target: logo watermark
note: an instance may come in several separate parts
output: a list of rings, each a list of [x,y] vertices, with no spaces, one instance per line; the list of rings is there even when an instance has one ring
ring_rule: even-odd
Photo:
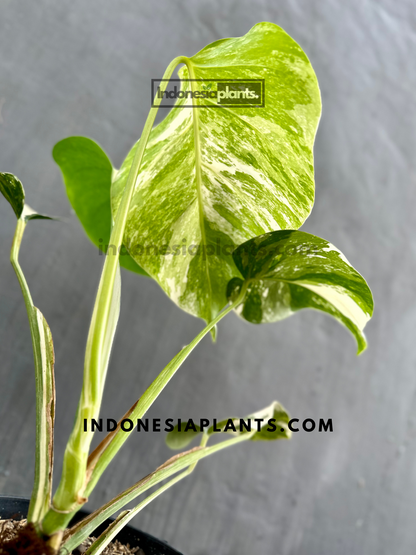
[[[223,79],[212,80],[202,79],[191,79],[187,80],[175,79],[151,79],[151,88],[152,107],[155,107],[154,101],[155,97],[161,101],[160,108],[176,108],[180,107],[201,108],[234,108],[243,107],[260,108],[265,106],[265,97],[264,93],[265,79],[233,79],[229,80]],[[187,102],[177,102],[185,99]]]
[[[259,432],[262,430],[271,433],[275,433],[279,427],[281,432],[285,432],[285,428],[280,427],[278,422],[275,418],[263,419],[265,418],[230,419],[220,422],[216,419],[202,418],[198,420],[190,419],[185,420],[179,419],[176,424],[178,431],[189,432],[202,432],[212,427],[212,431],[216,433],[225,432],[243,433],[255,431]],[[147,432],[151,431],[156,432],[172,432],[175,428],[175,421],[172,417],[164,420],[159,418],[151,419],[138,419],[134,421],[128,418],[124,418],[118,422],[114,418],[100,419],[83,420],[83,427],[84,431],[113,432],[118,429],[127,432],[133,431],[134,429],[138,432]],[[302,420],[298,418],[291,418],[287,424],[287,428],[294,433],[301,431],[308,432],[333,432],[334,430],[332,418],[322,419],[307,418]]]
[[[121,245],[118,250],[119,256],[175,256],[201,256],[205,257],[216,256],[230,256],[237,247],[234,243],[222,243],[219,238],[215,242],[208,244],[187,244],[187,239],[183,238],[182,240],[173,244],[166,244],[160,245],[152,243],[129,245],[128,243]],[[258,247],[253,243],[244,247],[244,251],[247,255],[256,256],[309,256],[318,254],[321,251],[317,245],[305,243],[296,245],[290,244],[284,244],[278,245],[274,248],[267,247]],[[115,255],[118,252],[116,246],[112,244],[105,244],[101,237],[99,240],[99,255],[102,256],[106,253]]]

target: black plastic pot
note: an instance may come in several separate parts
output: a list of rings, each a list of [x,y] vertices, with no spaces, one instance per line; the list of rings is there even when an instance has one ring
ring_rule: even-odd
[[[128,544],[132,547],[139,547],[144,551],[145,555],[183,555],[171,547],[165,542],[157,539],[146,533],[127,525],[123,529],[116,537],[123,544]],[[3,520],[12,518],[16,520],[26,517],[28,511],[29,503],[28,499],[16,497],[0,496],[0,516]],[[99,527],[94,532],[95,536],[100,535],[108,526],[112,520],[108,519]],[[74,524],[89,513],[81,509],[70,524]]]

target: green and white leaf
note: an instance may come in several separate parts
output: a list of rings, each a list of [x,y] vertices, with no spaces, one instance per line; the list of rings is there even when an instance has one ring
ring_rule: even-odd
[[[192,428],[186,429],[186,422],[181,422],[181,429],[180,431],[178,423],[173,430],[166,435],[166,445],[173,450],[179,450],[188,446],[195,438],[201,436],[203,432],[210,436],[219,432],[217,430],[236,436],[243,434],[249,434],[252,441],[265,440],[288,439],[291,435],[288,425],[290,418],[287,412],[279,402],[274,401],[271,405],[263,409],[244,418],[245,422],[251,421],[251,431],[246,430],[244,426],[240,432],[240,418],[229,418],[217,423],[214,431],[214,426],[211,426],[207,431],[202,431],[198,425],[194,424],[196,431]],[[263,419],[260,430],[257,430],[257,424],[254,419]],[[270,419],[274,419],[273,423],[276,429],[274,430],[270,427],[268,423]],[[238,430],[234,431],[233,426]]]
[[[17,177],[10,173],[0,173],[0,191],[10,204],[15,212],[17,219],[21,219],[27,222],[32,219],[48,219],[53,220],[54,218],[44,215],[39,214],[29,207],[25,202],[25,192],[21,181]]]
[[[73,136],[59,141],[53,149],[53,158],[60,168],[62,172],[68,198],[87,235],[95,246],[104,251],[109,243],[111,232],[112,221],[110,192],[112,176],[114,172],[111,162],[99,145],[89,138]],[[120,252],[120,265],[125,268],[141,275],[148,275],[136,263],[124,249]]]
[[[363,329],[373,313],[373,300],[371,291],[363,277],[356,271],[341,252],[330,243],[320,238],[302,231],[286,230],[273,232],[253,239],[239,246],[233,254],[234,260],[248,287],[244,302],[236,310],[238,314],[251,323],[266,323],[281,320],[304,308],[311,308],[323,311],[337,319],[351,331],[357,340],[359,354],[367,347]],[[235,278],[229,282],[227,294],[230,300],[236,297],[244,281],[239,278]]]
[[[12,207],[15,213],[17,218],[19,219],[22,213],[24,207],[24,203],[25,195],[23,186],[21,182],[17,177],[10,173],[4,172],[6,173],[0,173],[0,191],[3,195],[8,201]]]
[[[224,39],[213,43],[191,58],[180,58],[187,65],[180,70],[183,90],[189,88],[188,78],[215,80],[222,79],[265,79],[265,108],[189,108],[189,100],[180,100],[163,121],[152,130],[135,187],[124,237],[124,242],[135,261],[157,280],[166,293],[184,310],[209,322],[226,303],[226,285],[232,277],[239,276],[231,255],[234,248],[249,239],[268,231],[299,227],[310,213],[314,198],[313,145],[321,108],[317,79],[308,58],[297,43],[279,27],[271,23],[258,23],[243,37]],[[136,149],[135,145],[113,179],[113,214],[118,207]]]

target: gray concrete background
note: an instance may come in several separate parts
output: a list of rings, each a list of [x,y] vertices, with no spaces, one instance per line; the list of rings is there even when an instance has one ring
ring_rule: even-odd
[[[160,77],[171,59],[180,54],[191,55],[215,39],[245,34],[257,21],[268,20],[279,24],[303,46],[313,64],[321,84],[324,110],[316,144],[316,206],[304,229],[332,240],[370,282],[376,301],[375,315],[367,330],[369,350],[357,359],[354,342],[346,330],[323,315],[307,311],[279,324],[260,327],[249,326],[232,315],[220,324],[218,344],[204,340],[152,408],[149,416],[172,417],[224,416],[248,413],[278,398],[295,417],[334,418],[334,434],[300,433],[289,442],[243,445],[201,463],[195,474],[160,498],[135,519],[136,526],[165,539],[187,555],[359,555],[411,555],[416,549],[416,360],[414,335],[416,327],[415,168],[416,13],[413,1],[213,1],[175,1],[91,0],[16,2],[0,0],[0,169],[17,174],[25,184],[28,203],[40,211],[64,217],[62,222],[33,222],[24,241],[20,258],[36,303],[51,325],[56,348],[57,410],[57,476],[65,442],[70,431],[80,386],[86,335],[102,261],[85,237],[67,202],[59,171],[50,155],[56,141],[73,134],[90,136],[102,144],[117,167],[140,133],[149,107],[150,78]],[[5,201],[0,200],[0,492],[29,496],[33,477],[35,399],[31,344],[22,297],[8,258],[16,218]],[[120,417],[174,354],[195,335],[201,324],[180,311],[152,281],[124,273],[121,319],[109,373],[103,415]],[[90,507],[97,506],[164,461],[170,455],[160,434],[148,434],[130,440],[91,498]]]

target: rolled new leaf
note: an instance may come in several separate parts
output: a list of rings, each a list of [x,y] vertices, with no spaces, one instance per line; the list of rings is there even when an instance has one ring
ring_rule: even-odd
[[[25,192],[21,181],[17,177],[10,173],[6,172],[2,172],[0,175],[0,191],[12,207],[16,215],[17,219],[20,219],[26,222],[33,219],[56,219],[49,216],[43,215],[36,212],[25,203]]]
[[[87,235],[94,245],[104,252],[107,247],[110,239],[112,222],[111,205],[111,189],[112,177],[115,172],[109,159],[99,145],[89,138],[73,136],[62,140],[56,144],[53,150],[53,158],[60,168],[62,172],[68,198]],[[125,268],[141,275],[148,275],[130,256],[124,248],[120,253],[120,265]]]
[[[20,218],[23,211],[25,195],[23,186],[21,182],[17,177],[10,173],[5,172],[0,174],[0,191],[3,195],[8,201],[12,207],[18,219]]]
[[[248,321],[255,324],[273,322],[283,319],[304,308],[310,308],[320,310],[334,317],[348,328],[356,338],[359,355],[367,346],[363,330],[373,312],[373,300],[371,291],[363,277],[358,273],[339,250],[326,240],[302,231],[285,230],[269,233],[255,238],[239,246],[233,253],[233,259],[247,285],[247,293],[244,301],[237,309],[237,313]],[[235,278],[228,283],[227,295],[232,300],[239,292],[243,283],[243,279]]]
[[[288,425],[290,417],[282,405],[275,400],[271,405],[242,419],[238,418],[229,418],[221,421],[204,431],[196,424],[189,425],[184,422],[177,424],[173,430],[166,435],[166,445],[173,450],[177,450],[185,448],[197,437],[204,433],[210,436],[216,433],[227,433],[237,436],[243,434],[250,434],[249,439],[253,441],[264,440],[289,439],[291,435]]]

